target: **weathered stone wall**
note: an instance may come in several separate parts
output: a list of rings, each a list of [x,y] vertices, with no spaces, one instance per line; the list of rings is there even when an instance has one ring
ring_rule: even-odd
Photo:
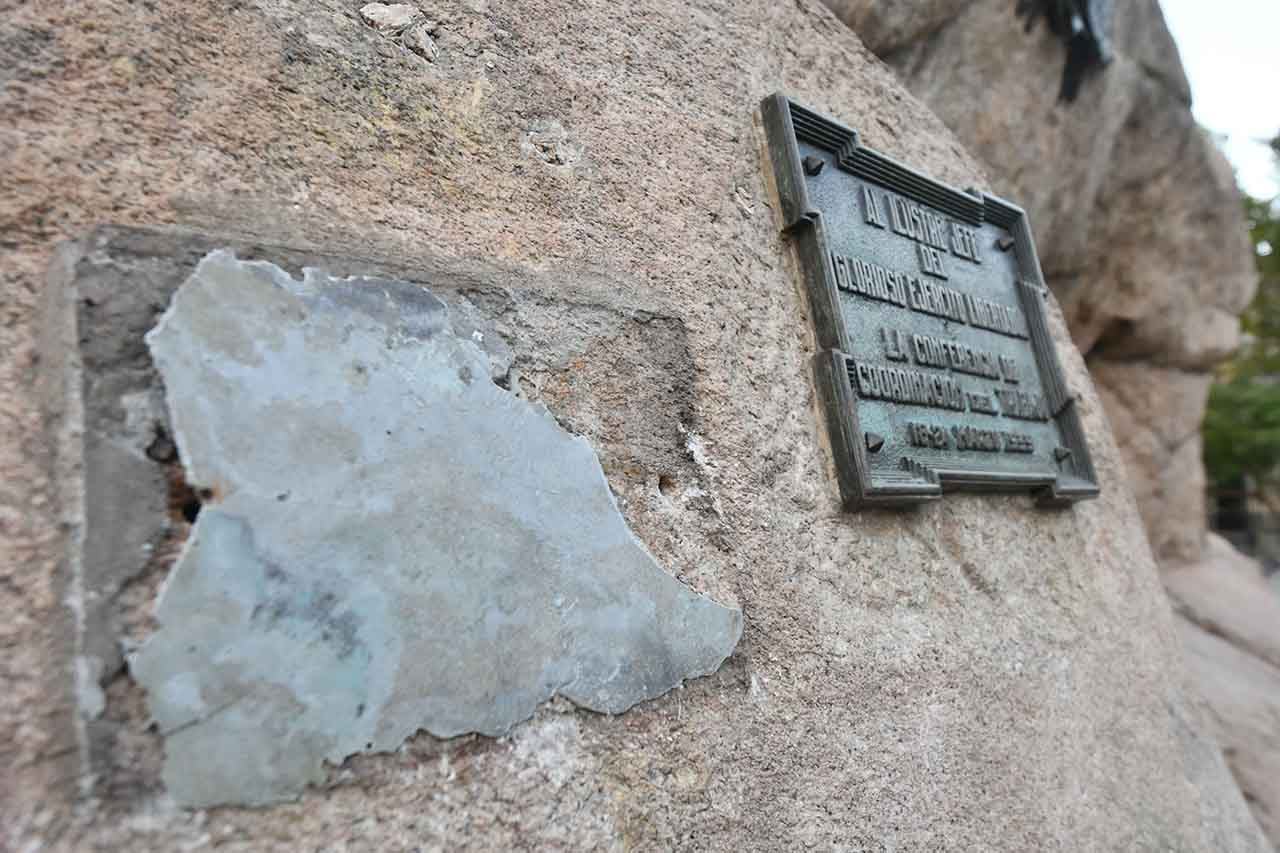
[[[1166,568],[1162,576],[1178,617],[1178,628],[1192,673],[1208,701],[1215,735],[1253,813],[1274,845],[1280,842],[1280,740],[1275,723],[1280,717],[1280,596],[1264,577],[1257,562],[1240,554],[1224,539],[1211,532],[1202,560]]]
[[[434,60],[365,25],[350,2],[144,5],[102,2],[20,6],[0,22],[0,225],[1,341],[8,357],[0,363],[0,600],[5,612],[0,729],[11,759],[0,787],[4,846],[43,840],[52,849],[158,849],[215,844],[244,849],[550,848],[655,849],[1113,849],[1262,850],[1266,848],[1189,692],[1172,621],[1103,409],[1059,316],[1052,327],[1102,478],[1103,498],[1066,511],[1037,511],[1026,497],[957,497],[912,513],[842,513],[811,390],[809,325],[794,262],[778,233],[755,105],[777,89],[860,128],[867,143],[959,186],[991,184],[960,143],[819,3],[437,3]],[[58,245],[104,223],[194,228],[236,245],[369,259],[370,273],[468,267],[505,294],[487,308],[538,401],[594,447],[626,521],[659,562],[695,589],[744,612],[744,638],[719,672],[614,718],[552,701],[505,739],[414,737],[402,750],[347,760],[295,803],[261,810],[178,811],[159,782],[163,740],[146,722],[142,691],[126,670],[103,671],[103,696],[76,690],[76,600],[66,560],[77,534],[76,494],[58,493],[48,467],[50,440],[36,402],[36,310]],[[147,614],[164,572],[148,570],[115,591],[124,613]],[[634,415],[627,378],[638,373],[673,390],[650,395],[655,416]],[[679,335],[678,347],[655,347],[656,368],[643,354],[646,334]],[[561,314],[561,337],[520,318]],[[74,486],[76,461],[62,456],[52,470]],[[610,361],[616,334],[638,364]],[[105,720],[106,740],[93,743],[76,738]],[[148,633],[146,620],[123,627],[125,638]]]
[[[1179,628],[1199,688],[1213,708],[1216,734],[1254,813],[1277,843],[1275,772],[1280,752],[1264,721],[1274,717],[1277,700],[1275,665],[1255,649],[1257,639],[1274,641],[1280,624],[1258,616],[1276,610],[1257,569],[1216,539],[1205,552],[1204,476],[1199,433],[1214,364],[1235,347],[1238,314],[1252,293],[1255,275],[1237,190],[1225,160],[1191,118],[1189,85],[1156,0],[1114,3],[1115,62],[1087,80],[1076,103],[1055,102],[1066,49],[1043,26],[1028,36],[1008,3],[853,0],[827,0],[986,163],[999,189],[1029,206],[1048,281],[1061,300],[1075,341],[1083,351],[1121,449],[1146,528],[1165,572],[1174,605],[1192,618]],[[1209,623],[1194,618],[1208,609],[1216,615]],[[1252,598],[1244,610],[1226,607]]]
[[[879,0],[829,0],[829,4],[987,166],[997,189],[1029,210],[1047,280],[1061,301],[1075,344],[1084,352],[1119,441],[1153,548],[1162,560],[1196,559],[1205,535],[1204,479],[1199,431],[1214,365],[1233,351],[1239,338],[1237,317],[1252,295],[1255,276],[1238,190],[1225,159],[1191,116],[1189,87],[1157,0],[1115,2],[1114,63],[1086,81],[1076,103],[1057,102],[1065,49],[1043,23],[1029,36],[1005,0],[886,2]]]

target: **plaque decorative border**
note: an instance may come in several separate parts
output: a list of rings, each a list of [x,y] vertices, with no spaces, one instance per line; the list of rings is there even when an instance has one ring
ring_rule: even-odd
[[[800,105],[780,93],[764,98],[761,107],[771,160],[781,204],[782,232],[795,243],[814,321],[818,351],[814,357],[815,380],[825,412],[838,482],[846,509],[908,505],[938,499],[945,490],[1030,492],[1042,506],[1063,506],[1099,495],[1099,486],[1073,394],[1069,392],[1046,321],[1044,297],[1047,293],[1031,231],[1023,209],[985,192],[956,190],[861,144],[856,131]],[[1061,444],[1052,452],[1058,471],[1025,473],[933,466],[905,455],[898,470],[873,470],[868,457],[881,437],[864,432],[860,424],[847,329],[841,310],[822,212],[810,202],[799,142],[830,152],[837,168],[975,227],[987,222],[1006,230],[1016,254],[1016,291],[1028,324],[1029,338],[1051,419],[1058,429]]]

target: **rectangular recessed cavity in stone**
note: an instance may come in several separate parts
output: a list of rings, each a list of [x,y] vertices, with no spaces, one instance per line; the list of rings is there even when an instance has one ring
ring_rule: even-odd
[[[590,445],[565,431],[546,413],[494,384],[492,361],[468,323],[457,329],[446,305],[419,285],[384,279],[337,279],[311,269],[299,281],[270,263],[241,261],[225,250],[206,256],[146,340],[164,381],[174,434],[191,483],[211,495],[158,603],[159,629],[130,662],[166,738],[165,783],[183,805],[260,804],[294,797],[330,763],[361,751],[393,749],[419,728],[443,738],[468,732],[501,735],[556,693],[594,711],[617,713],[719,667],[741,636],[741,612],[700,596],[663,571],[627,527]]]

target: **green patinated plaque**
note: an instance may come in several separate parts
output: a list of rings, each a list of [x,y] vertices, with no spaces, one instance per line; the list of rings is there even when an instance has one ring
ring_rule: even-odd
[[[775,94],[761,105],[787,234],[796,242],[817,334],[816,381],[824,402],[842,497],[849,508],[917,503],[951,490],[1029,491],[1046,504],[1059,505],[1098,495],[1098,485],[1073,395],[1068,392],[1045,319],[1045,286],[1025,213],[1019,208],[986,193],[957,191],[861,145],[856,132]]]

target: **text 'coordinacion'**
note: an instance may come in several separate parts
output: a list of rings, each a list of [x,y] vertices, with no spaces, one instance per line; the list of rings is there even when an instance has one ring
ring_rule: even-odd
[[[959,412],[970,411],[1022,420],[1043,422],[1051,419],[1048,406],[1042,394],[1007,388],[993,388],[994,400],[990,394],[966,390],[956,379],[949,376],[915,369],[886,366],[857,361],[852,363],[851,376],[861,397]]]

